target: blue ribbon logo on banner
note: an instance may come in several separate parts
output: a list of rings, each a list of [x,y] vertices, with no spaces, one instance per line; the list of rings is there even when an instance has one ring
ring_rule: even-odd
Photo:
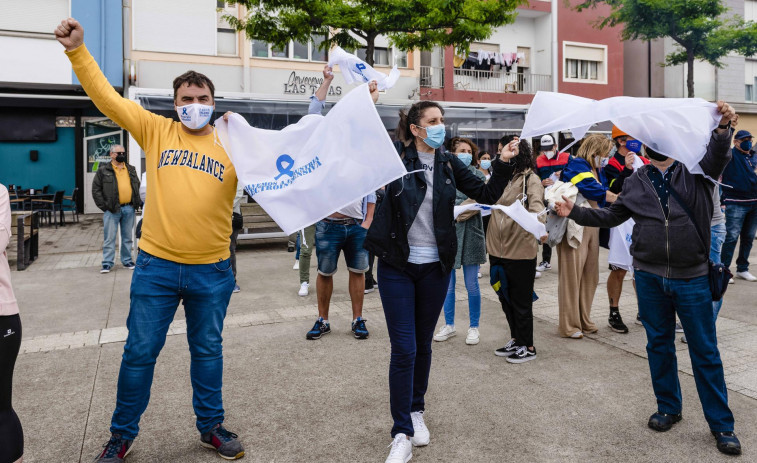
[[[284,154],[278,157],[276,162],[276,166],[279,171],[279,175],[273,178],[277,181],[281,176],[287,175],[294,178],[294,173],[291,171],[294,165],[294,161],[290,155]]]
[[[367,66],[363,63],[356,63],[356,69],[358,73],[362,76],[365,82],[369,81],[368,77],[363,73],[363,70],[367,69]]]

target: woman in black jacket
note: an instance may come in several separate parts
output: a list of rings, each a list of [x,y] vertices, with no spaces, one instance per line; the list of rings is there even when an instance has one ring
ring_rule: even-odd
[[[377,208],[364,247],[379,258],[378,269],[379,288],[392,348],[390,367],[390,404],[394,425],[391,433],[394,440],[388,462],[405,462],[411,454],[412,446],[428,445],[429,433],[423,421],[424,399],[430,370],[432,337],[445,297],[457,250],[457,242],[453,211],[457,189],[480,203],[493,204],[499,199],[513,172],[509,160],[516,155],[518,139],[504,148],[499,158],[492,163],[492,175],[488,183],[478,178],[456,157],[441,149],[445,136],[443,110],[437,102],[423,101],[414,104],[407,113],[401,111],[396,146],[409,174],[386,186],[385,198]]]

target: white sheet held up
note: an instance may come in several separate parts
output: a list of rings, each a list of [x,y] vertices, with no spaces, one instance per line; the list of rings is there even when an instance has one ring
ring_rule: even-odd
[[[341,71],[345,80],[348,84],[359,83],[366,83],[372,80],[376,80],[378,89],[382,91],[390,88],[394,86],[400,75],[396,65],[392,68],[389,75],[379,72],[355,55],[348,53],[341,48],[337,46],[329,52],[329,66],[339,65]]]
[[[344,96],[326,115],[306,115],[298,123],[290,125],[279,131],[259,129],[249,126],[242,116],[233,114],[226,123],[220,117],[215,123],[219,139],[231,156],[239,181],[244,183],[245,189],[287,234],[303,229],[405,174],[406,170],[398,155],[372,102],[367,85],[362,85]]]
[[[477,203],[457,206],[454,207],[454,217],[456,218],[465,211],[476,209],[482,211],[490,211],[494,209],[502,211],[515,221],[516,223],[534,236],[538,240],[547,234],[545,225],[540,222],[536,213],[532,213],[527,211],[520,201],[515,201],[512,205],[508,206],[498,205],[485,205]]]
[[[649,98],[615,97],[598,101],[567,94],[539,91],[535,96],[528,113],[521,136],[527,138],[570,129],[576,141],[582,139],[594,124],[609,120],[622,130],[656,151],[681,162],[693,173],[703,173],[698,164],[704,155],[712,133],[719,123],[721,117],[715,104],[698,98]]]

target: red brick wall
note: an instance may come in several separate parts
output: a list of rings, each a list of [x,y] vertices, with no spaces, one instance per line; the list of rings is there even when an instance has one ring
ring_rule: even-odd
[[[558,88],[561,93],[567,93],[595,99],[600,99],[623,95],[623,46],[620,36],[620,28],[607,28],[600,30],[591,25],[598,17],[607,16],[611,10],[606,4],[594,9],[589,9],[579,13],[571,8],[566,6],[563,0],[558,0]],[[566,41],[607,45],[607,84],[591,84],[568,82],[563,81],[564,72],[563,67],[563,41]],[[579,4],[579,0],[570,0],[571,5]]]

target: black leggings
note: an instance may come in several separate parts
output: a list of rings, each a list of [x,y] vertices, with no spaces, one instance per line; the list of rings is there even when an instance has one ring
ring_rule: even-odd
[[[12,383],[13,371],[20,347],[22,334],[21,329],[20,316],[18,314],[9,316],[0,316],[0,463],[13,463],[23,456],[23,434],[21,424],[16,414],[12,408]]]

